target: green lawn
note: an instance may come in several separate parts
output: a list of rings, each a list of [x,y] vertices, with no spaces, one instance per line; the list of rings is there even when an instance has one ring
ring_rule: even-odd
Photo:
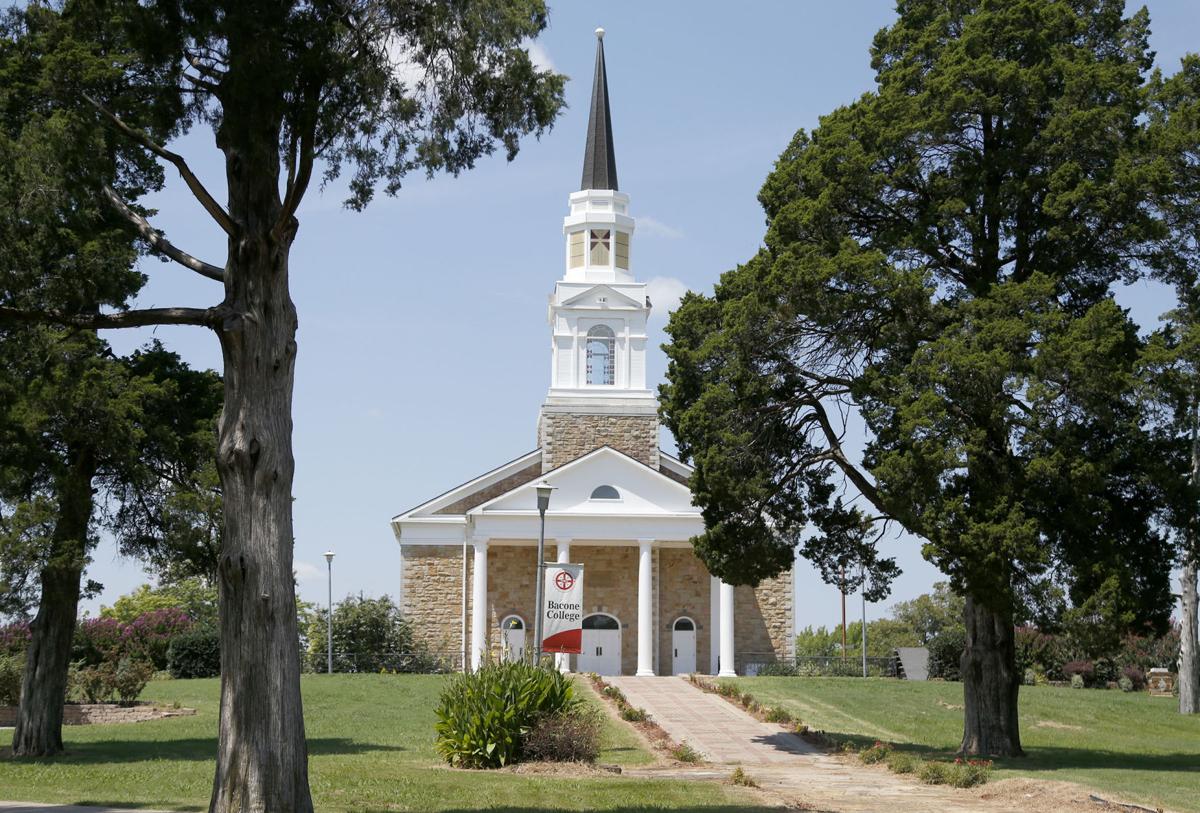
[[[444,811],[495,810],[596,810],[761,811],[736,789],[703,782],[612,777],[576,778],[517,776],[508,773],[459,771],[445,768],[432,748],[434,709],[444,678],[436,676],[305,676],[302,683],[310,757],[310,779],[316,809],[367,811],[400,810]],[[158,681],[148,685],[144,698],[197,708],[197,716],[123,725],[65,727],[69,755],[59,759],[35,761],[0,759],[0,800],[106,804],[177,810],[206,810],[211,789],[216,743],[218,684],[216,680]],[[603,761],[634,764],[651,760],[632,735],[614,726],[607,734]]]
[[[1022,687],[1020,695],[1021,738],[1027,757],[998,761],[993,779],[1021,776],[1076,782],[1141,803],[1200,812],[1200,716],[1183,717],[1177,713],[1177,700],[1111,690],[1078,690],[1048,687]],[[956,749],[962,734],[962,687],[960,683],[910,682],[882,679],[830,678],[741,678],[738,685],[766,704],[784,706],[812,727],[869,741],[879,739],[946,756]]]

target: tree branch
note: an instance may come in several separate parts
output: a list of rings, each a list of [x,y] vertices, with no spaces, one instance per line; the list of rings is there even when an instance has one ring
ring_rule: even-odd
[[[847,458],[842,449],[840,436],[832,424],[824,407],[819,400],[811,399],[807,404],[813,411],[827,443],[832,460],[844,473],[866,499],[882,513],[889,513],[875,484]]]
[[[149,151],[174,165],[195,197],[227,234],[233,236],[237,231],[236,225],[230,216],[216,201],[191,170],[182,156],[166,149],[155,142],[143,132],[126,124],[122,119],[87,94],[82,94],[83,98],[107,119],[118,131],[139,143]]]
[[[142,216],[130,208],[107,184],[102,189],[103,194],[114,208],[133,225],[154,251],[167,257],[205,277],[218,281],[224,281],[223,269],[198,259],[176,247],[164,237]]]
[[[155,308],[106,313],[65,313],[58,311],[32,311],[0,306],[0,327],[24,324],[51,324],[89,329],[111,329],[163,325],[195,325],[215,328],[223,321],[223,314],[216,308]]]

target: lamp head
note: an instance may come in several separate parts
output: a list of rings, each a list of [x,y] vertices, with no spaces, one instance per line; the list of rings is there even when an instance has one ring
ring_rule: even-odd
[[[543,513],[547,510],[551,494],[556,487],[552,486],[544,480],[534,486],[537,494],[537,505],[539,513]]]
[[[325,559],[326,559],[327,563],[331,563],[335,555],[333,551],[328,551],[323,554]]]

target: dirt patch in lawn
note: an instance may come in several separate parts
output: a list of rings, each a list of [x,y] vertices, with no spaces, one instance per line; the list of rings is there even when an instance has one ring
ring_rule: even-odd
[[[1048,720],[1040,720],[1034,723],[1034,728],[1041,728],[1059,730],[1081,731],[1085,729],[1081,726],[1069,724]]]
[[[519,775],[540,775],[574,777],[606,776],[621,773],[622,769],[618,766],[577,762],[546,762],[533,761],[520,763],[500,769],[504,772]]]
[[[1106,794],[1102,796],[1079,784],[1048,780],[1015,778],[992,782],[979,789],[978,798],[1036,813],[1056,813],[1060,811],[1096,811],[1100,810],[1155,813],[1155,809],[1118,800]]]

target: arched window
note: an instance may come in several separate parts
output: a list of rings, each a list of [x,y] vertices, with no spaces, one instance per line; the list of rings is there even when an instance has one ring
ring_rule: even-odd
[[[615,378],[615,335],[610,327],[603,325],[596,325],[589,329],[586,339],[586,380],[588,385],[613,385]]]
[[[679,631],[695,631],[695,626],[691,618],[685,617],[680,617],[674,622],[673,629]]]
[[[522,630],[526,627],[523,620],[519,615],[509,615],[502,620],[501,628],[505,630],[511,629]]]
[[[620,500],[620,495],[617,489],[610,485],[602,485],[595,488],[591,494],[589,499],[596,500]]]
[[[603,613],[596,613],[586,616],[582,621],[582,628],[593,630],[620,630],[620,623],[614,616]]]

